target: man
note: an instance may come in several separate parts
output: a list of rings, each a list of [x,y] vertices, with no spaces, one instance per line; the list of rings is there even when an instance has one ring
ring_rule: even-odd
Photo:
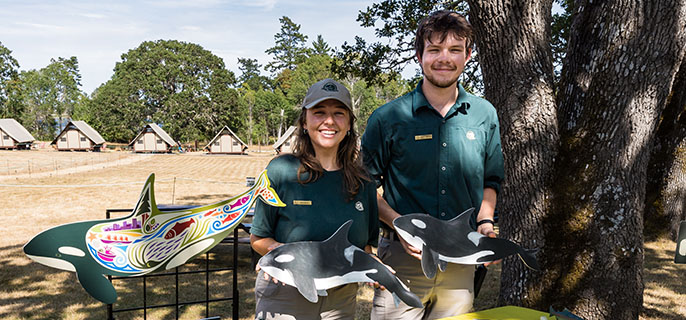
[[[440,219],[449,220],[465,210],[475,207],[477,231],[486,236],[495,237],[493,218],[497,195],[503,175],[503,162],[496,111],[488,101],[467,93],[457,81],[471,55],[473,42],[471,25],[462,15],[447,11],[438,11],[421,21],[417,31],[415,49],[424,77],[415,90],[377,109],[370,118],[362,140],[364,161],[369,171],[383,189],[383,196],[378,195],[379,217],[384,224],[383,236],[379,244],[379,255],[424,303],[425,308],[412,308],[401,302],[397,307],[390,293],[377,289],[373,301],[372,319],[437,319],[467,312],[472,308],[473,292],[474,266],[449,263],[445,272],[438,272],[434,279],[428,279],[423,275],[420,263],[421,251],[409,245],[394,233],[392,222],[398,216],[411,213],[426,213]]]

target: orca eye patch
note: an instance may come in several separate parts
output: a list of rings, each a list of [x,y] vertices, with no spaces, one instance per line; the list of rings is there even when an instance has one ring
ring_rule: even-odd
[[[70,255],[80,257],[84,257],[85,255],[85,253],[81,250],[77,248],[73,247],[65,246],[61,246],[63,247],[59,247],[58,250],[59,252],[66,255]]]
[[[284,255],[280,255],[274,258],[275,261],[280,263],[284,263],[293,261],[295,259],[294,256],[287,254],[282,254]]]
[[[426,228],[426,224],[422,221],[417,219],[411,219],[411,223],[417,227],[421,229],[425,229]]]

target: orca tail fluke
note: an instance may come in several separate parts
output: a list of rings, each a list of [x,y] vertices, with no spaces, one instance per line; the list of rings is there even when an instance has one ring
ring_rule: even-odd
[[[271,187],[267,172],[266,168],[259,176],[255,184],[256,192],[258,197],[266,204],[271,206],[282,207],[286,206],[279,197],[275,190]]]
[[[527,267],[533,270],[540,271],[540,268],[536,259],[536,254],[538,253],[539,249],[522,249],[522,250],[518,255],[525,265]]]

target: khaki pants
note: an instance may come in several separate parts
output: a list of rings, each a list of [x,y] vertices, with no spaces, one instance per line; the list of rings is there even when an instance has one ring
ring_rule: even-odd
[[[295,287],[280,283],[276,284],[271,281],[264,280],[264,276],[263,271],[260,271],[257,276],[255,287],[256,305],[256,320],[289,319],[320,319],[325,320],[346,319],[353,320],[355,315],[356,303],[356,298],[358,287],[357,283],[348,284],[333,288],[327,290],[327,296],[319,296],[317,303],[312,303],[305,299]]]
[[[375,289],[371,319],[376,320],[395,319],[435,319],[453,316],[468,312],[472,309],[473,297],[473,283],[475,267],[471,265],[463,265],[448,263],[445,272],[438,270],[435,279],[427,279],[422,271],[420,261],[406,253],[399,241],[393,241],[382,237],[379,245],[378,252],[382,261],[393,268],[396,272],[396,276],[406,283],[412,292],[416,294],[422,301],[424,308],[415,308],[408,306],[401,301],[396,307],[392,294],[386,290]]]

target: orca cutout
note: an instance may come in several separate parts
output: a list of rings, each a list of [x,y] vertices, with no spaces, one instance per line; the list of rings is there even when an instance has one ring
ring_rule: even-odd
[[[391,292],[396,300],[400,300],[412,307],[422,307],[421,300],[406,287],[386,266],[366,252],[351,244],[348,239],[348,233],[353,221],[348,220],[330,237],[322,242],[308,241],[293,242],[284,244],[274,249],[258,260],[258,266],[266,273],[283,283],[296,287],[303,297],[315,304],[318,300],[318,296],[325,296],[328,289],[348,283],[363,282],[377,282]]]
[[[201,254],[208,251],[226,237],[243,219],[254,202],[259,198],[268,205],[277,206],[285,206],[271,186],[265,170],[261,173],[254,186],[243,193],[229,199],[212,204],[188,209],[168,211],[160,211],[157,207],[154,194],[154,173],[148,177],[134,210],[125,218],[84,221],[53,227],[38,234],[23,247],[24,253],[33,260],[50,267],[75,272],[82,287],[92,296],[103,303],[112,304],[117,300],[116,290],[104,275],[123,276],[135,276],[179,266]]]
[[[473,230],[469,223],[474,208],[470,208],[451,220],[441,220],[427,214],[419,213],[407,214],[394,219],[393,224],[398,235],[409,244],[422,251],[421,266],[426,277],[430,279],[434,278],[438,269],[445,272],[446,262],[474,265],[495,261],[511,255],[517,254],[527,267],[536,270],[540,269],[534,256],[538,249],[530,250],[524,249],[510,240],[498,238],[489,238]]]
[[[675,254],[674,262],[677,264],[686,264],[686,221],[681,221],[678,232],[677,243]]]

